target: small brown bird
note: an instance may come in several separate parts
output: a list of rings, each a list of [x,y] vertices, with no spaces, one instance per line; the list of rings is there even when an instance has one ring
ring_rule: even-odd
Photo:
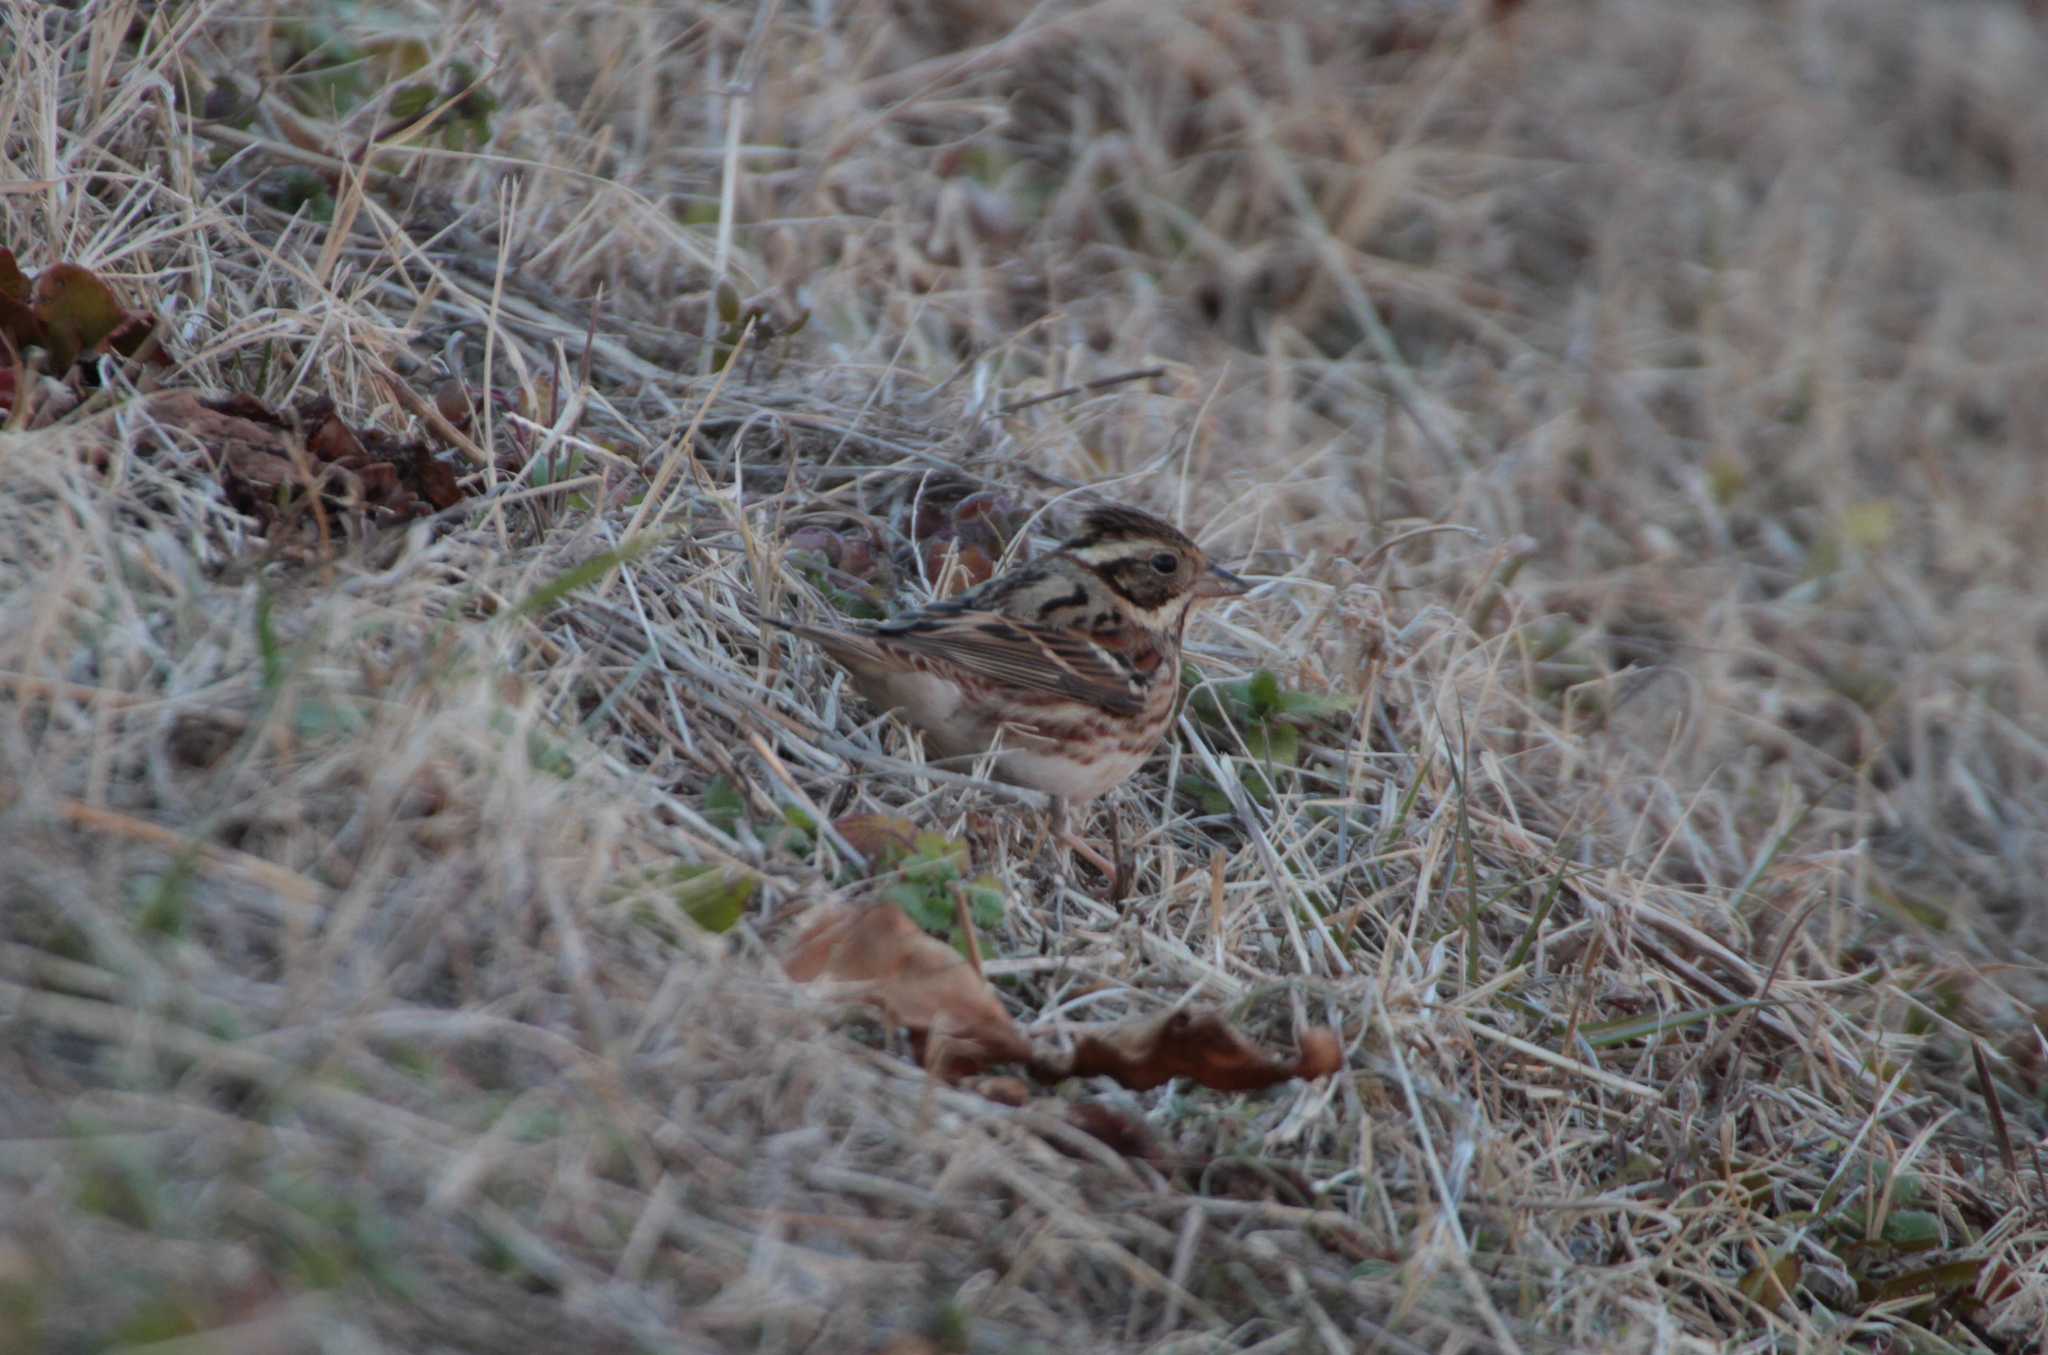
[[[926,734],[929,748],[939,757],[977,756],[999,745],[994,769],[1001,779],[1054,796],[1056,823],[1068,802],[1085,804],[1125,781],[1156,748],[1170,723],[1178,694],[1182,636],[1195,603],[1246,593],[1248,584],[1211,563],[1196,543],[1166,521],[1127,507],[1104,505],[1086,512],[1078,533],[1052,553],[1014,567],[953,598],[884,622],[834,629],[780,621],[774,623],[816,642],[847,670],[868,700],[896,711]]]

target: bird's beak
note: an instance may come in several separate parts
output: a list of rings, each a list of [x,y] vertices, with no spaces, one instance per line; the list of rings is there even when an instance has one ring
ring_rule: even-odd
[[[1219,567],[1212,566],[1198,581],[1193,591],[1193,596],[1199,599],[1217,599],[1244,595],[1251,590],[1251,585],[1242,579]]]

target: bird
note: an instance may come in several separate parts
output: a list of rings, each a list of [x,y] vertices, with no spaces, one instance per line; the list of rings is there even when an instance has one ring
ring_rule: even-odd
[[[928,751],[943,759],[975,757],[994,751],[993,773],[1004,781],[1043,792],[1051,798],[1054,832],[1064,835],[1068,807],[1085,805],[1124,783],[1156,749],[1172,720],[1180,686],[1180,655],[1187,622],[1198,603],[1243,595],[1251,585],[1212,562],[1194,540],[1168,522],[1135,508],[1104,503],[1083,512],[1076,533],[1049,553],[1015,565],[968,590],[880,622],[827,626],[763,618],[817,645],[845,670],[870,703],[896,712],[925,736]],[[1114,879],[1113,871],[1097,852],[1072,842]]]

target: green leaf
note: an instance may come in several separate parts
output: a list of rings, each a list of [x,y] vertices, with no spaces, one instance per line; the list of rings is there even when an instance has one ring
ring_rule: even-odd
[[[1789,1299],[1803,1275],[1803,1261],[1795,1253],[1776,1257],[1769,1265],[1754,1268],[1742,1278],[1738,1287],[1745,1297],[1772,1311],[1778,1311]]]
[[[199,851],[196,845],[177,856],[161,875],[145,877],[134,882],[147,892],[137,917],[137,924],[142,930],[173,938],[184,934],[191,903],[195,861]]]
[[[888,612],[875,594],[841,588],[821,573],[812,578],[828,605],[838,614],[849,619],[864,620],[882,620],[887,618]],[[811,571],[803,571],[809,578]]]
[[[1244,730],[1244,741],[1247,752],[1259,762],[1295,766],[1300,762],[1301,734],[1294,726],[1280,723],[1267,723]]]
[[[559,742],[548,738],[536,728],[528,728],[526,743],[529,764],[538,770],[564,780],[572,780],[576,772],[576,764]]]
[[[293,722],[295,731],[301,738],[312,740],[352,734],[361,727],[362,721],[354,710],[314,697],[305,697],[296,704]]]
[[[1895,1210],[1887,1215],[1881,1233],[1882,1240],[1894,1246],[1909,1251],[1930,1250],[1940,1246],[1942,1239],[1942,1230],[1939,1216],[1931,1211],[1921,1210]]]
[[[568,594],[604,579],[615,569],[636,559],[645,552],[650,542],[644,538],[611,551],[604,552],[570,569],[542,586],[514,607],[509,615],[515,618],[524,618],[548,610]]]
[[[974,926],[984,931],[993,931],[1002,924],[1006,912],[1007,902],[1006,895],[992,876],[983,875],[966,886],[970,918]]]
[[[1593,1048],[1606,1048],[1646,1037],[1671,1033],[1719,1017],[1770,1004],[1753,1001],[1740,1001],[1676,1013],[1655,1013],[1581,1025],[1578,1033]]]
[[[698,926],[711,933],[721,934],[731,929],[740,920],[758,885],[757,877],[719,866],[685,866],[676,868],[671,896],[677,907]]]
[[[1859,1299],[1867,1303],[1888,1303],[1919,1296],[1932,1297],[1960,1295],[1974,1288],[1990,1257],[1977,1257],[1965,1260],[1941,1263],[1897,1275],[1879,1284],[1859,1284]]]
[[[1559,895],[1564,877],[1564,872],[1561,868],[1553,877],[1549,888],[1539,903],[1522,935],[1502,969],[1509,970],[1519,967],[1530,951]]]
[[[274,602],[270,591],[259,584],[254,619],[257,643],[262,672],[261,685],[266,693],[275,694],[284,683],[286,670],[284,650],[278,639],[272,620]]]
[[[918,857],[926,861],[947,863],[955,876],[964,873],[970,864],[970,854],[968,846],[963,842],[934,831],[919,832],[915,840],[915,850]]]
[[[905,880],[929,893],[946,894],[951,884],[960,879],[960,872],[952,859],[920,857],[906,862],[899,868]]]
[[[1183,664],[1181,676],[1182,687],[1190,692],[1188,707],[1202,723],[1215,727],[1244,724],[1251,716],[1246,681],[1205,683],[1201,672],[1190,664]]]
[[[792,825],[779,824],[763,835],[764,845],[771,850],[806,858],[810,856],[815,848],[816,840],[814,836]]]
[[[573,450],[565,456],[553,454],[539,459],[532,467],[528,480],[532,486],[541,487],[571,479],[582,473],[584,461],[582,452]]]
[[[1930,1250],[1939,1247],[1942,1241],[1941,1221],[1937,1213],[1923,1209],[1893,1208],[1886,1216],[1874,1244],[1907,1252]],[[1872,1245],[1864,1241],[1869,1229],[1867,1210],[1861,1205],[1844,1210],[1830,1219],[1830,1227],[1851,1241],[1852,1246]],[[1910,1198],[1913,1192],[1903,1187],[1894,1191],[1894,1203]],[[1901,1177],[1901,1186],[1916,1178]]]
[[[289,168],[266,180],[264,196],[287,215],[296,215],[302,212],[311,220],[323,224],[332,224],[337,204],[325,179],[311,170]]]
[[[412,123],[428,112],[435,104],[438,92],[432,85],[422,82],[412,82],[393,88],[388,105],[388,114],[393,120],[402,125]]]
[[[808,857],[815,848],[817,832],[815,818],[797,806],[785,806],[782,820],[763,835],[764,842],[773,850],[785,851],[801,857]]]
[[[1260,668],[1248,679],[1247,696],[1252,715],[1258,719],[1267,719],[1278,711],[1280,700],[1280,689],[1277,675],[1270,670]]]
[[[1230,798],[1216,782],[1197,774],[1184,774],[1177,783],[1181,792],[1191,798],[1205,815],[1229,815],[1233,808]]]
[[[1305,721],[1349,714],[1354,708],[1358,699],[1355,695],[1343,692],[1327,693],[1314,693],[1302,691],[1281,691],[1278,696],[1275,714],[1278,718]]]
[[[712,779],[703,792],[703,816],[722,832],[731,835],[746,816],[746,801],[728,776],[721,774]]]
[[[1214,727],[1281,722],[1305,724],[1351,713],[1358,697],[1345,692],[1317,693],[1284,689],[1274,671],[1261,669],[1249,677],[1227,682],[1202,684],[1200,672],[1189,665],[1182,666],[1182,685],[1191,691],[1189,707],[1198,719]]]
[[[943,899],[909,881],[901,881],[883,890],[883,898],[897,905],[922,929],[943,936],[949,935],[954,925],[954,909],[950,897]]]

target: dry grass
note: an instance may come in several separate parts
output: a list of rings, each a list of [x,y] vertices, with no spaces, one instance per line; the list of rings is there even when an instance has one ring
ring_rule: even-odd
[[[472,430],[493,460],[465,511],[404,531],[315,514],[264,540],[215,491],[197,448],[131,452],[150,415],[132,369],[52,426],[0,432],[0,1346],[55,1351],[874,1350],[921,1333],[939,1350],[1963,1350],[2032,1348],[2048,1330],[2041,1216],[2048,790],[2048,623],[2042,539],[2048,37],[2027,11],[1986,1],[1528,5],[1491,28],[1431,4],[865,1],[836,6],[0,3],[0,238],[32,268],[72,258],[165,318],[175,384],[287,404],[316,394],[399,434],[441,374],[528,396]],[[1080,486],[1177,514],[1261,586],[1197,627],[1205,681],[1273,669],[1288,689],[1352,697],[1265,786],[1244,729],[1196,718],[1114,803],[1136,872],[1118,908],[1044,878],[1012,800],[921,768],[914,741],[846,695],[818,654],[762,635],[745,610],[823,607],[780,544],[791,515],[832,509],[894,523],[956,475],[1054,509]],[[1056,1100],[1013,1110],[927,1081],[888,1033],[793,990],[765,957],[791,908],[860,891],[839,845],[790,846],[790,813],[896,813],[970,842],[1009,897],[989,968],[1027,1028],[1217,1002],[1277,1047],[1309,1021],[1344,1033],[1348,1074],[1255,1097],[1066,1088],[1144,1118],[1164,1159],[1129,1159],[1062,1128]],[[429,134],[337,167],[391,116],[375,53],[401,51],[498,100],[481,151]],[[719,373],[719,276],[781,329]],[[712,938],[681,916],[711,878],[755,882],[739,927]],[[1166,375],[998,413],[1005,404],[1155,364]],[[574,452],[576,484],[534,488]]]

